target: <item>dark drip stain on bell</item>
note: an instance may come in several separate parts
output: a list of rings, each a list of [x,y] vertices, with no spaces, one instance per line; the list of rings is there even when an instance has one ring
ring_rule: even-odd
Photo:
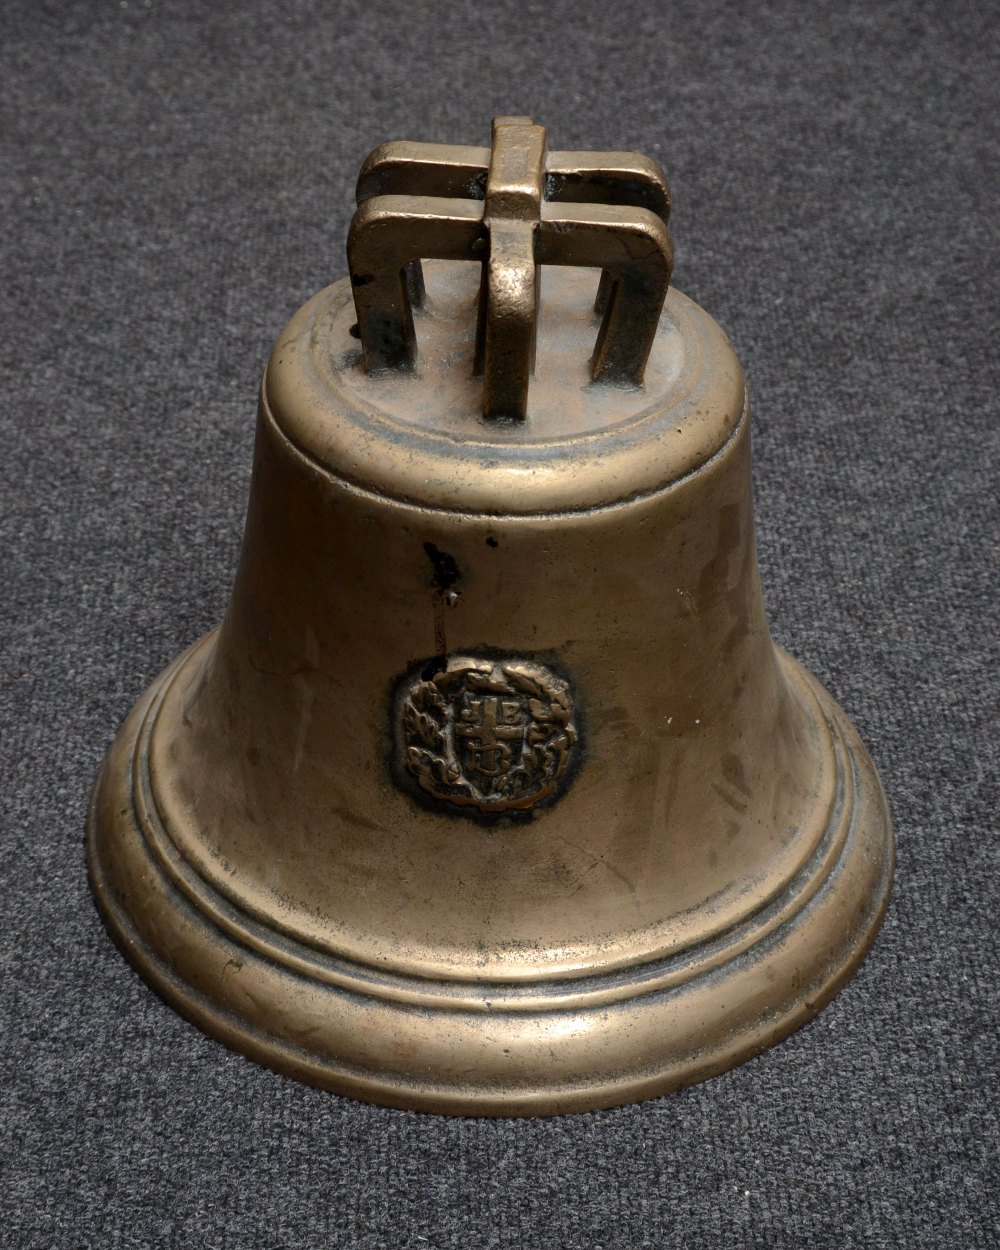
[[[446,614],[448,609],[455,606],[461,593],[459,587],[462,575],[455,558],[448,553],[440,550],[433,542],[423,542],[423,549],[431,565],[432,608],[434,620],[434,636],[437,655],[424,668],[424,679],[430,681],[445,668],[447,648]]]
[[[732,346],[710,315],[671,286],[670,191],[660,166],[637,153],[550,151],[544,129],[524,117],[496,118],[490,147],[387,142],[363,162],[347,248],[349,276],[314,295],[283,330],[263,376],[244,549],[223,624],[180,656],[141,697],[109,750],[94,791],[87,828],[91,884],[109,931],[145,979],[185,1016],[227,1044],[295,1079],[377,1103],[459,1115],[538,1115],[603,1107],[663,1094],[742,1062],[809,1021],[856,970],[875,935],[889,896],[893,859],[891,814],[867,751],[833,697],[770,637],[755,564],[746,385]]]

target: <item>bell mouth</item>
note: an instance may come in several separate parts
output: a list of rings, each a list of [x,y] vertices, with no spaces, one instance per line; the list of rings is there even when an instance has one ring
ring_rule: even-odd
[[[104,921],[124,953],[158,993],[202,1029],[265,1065],[321,1087],[387,1105],[458,1114],[537,1115],[616,1105],[669,1091],[724,1070],[774,1043],[812,1018],[849,978],[875,936],[887,903],[893,864],[892,820],[875,769],[851,724],[823,687],[784,652],[777,657],[790,686],[813,705],[829,736],[836,762],[836,784],[819,841],[791,879],[737,924],[658,958],[643,950],[587,975],[544,974],[529,982],[414,975],[346,958],[300,940],[281,927],[279,916],[251,915],[202,877],[173,842],[149,780],[149,744],[158,708],[179,670],[195,661],[212,636],[181,656],[141,699],[109,753],[97,782],[87,825],[91,881]]]

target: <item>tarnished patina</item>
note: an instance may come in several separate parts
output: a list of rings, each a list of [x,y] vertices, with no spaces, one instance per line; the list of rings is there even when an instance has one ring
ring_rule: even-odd
[[[363,166],[348,251],[350,276],[315,295],[280,334],[264,376],[244,548],[224,623],[175,661],[140,700],[108,754],[94,794],[89,831],[92,883],[109,928],[133,963],[170,1003],[224,1042],[294,1077],[376,1102],[459,1114],[539,1114],[604,1106],[654,1095],[711,1075],[768,1046],[813,1016],[853,972],[876,931],[889,892],[892,822],[866,749],[828,692],[770,640],[758,581],[751,510],[748,397],[728,340],[705,312],[670,286],[669,194],[660,168],[635,154],[547,152],[544,131],[524,117],[496,121],[492,149],[393,142],[375,150]]]

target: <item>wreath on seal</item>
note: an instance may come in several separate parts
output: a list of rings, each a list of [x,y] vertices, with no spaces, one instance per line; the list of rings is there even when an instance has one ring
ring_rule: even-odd
[[[541,666],[530,662],[494,662],[454,657],[434,678],[417,682],[403,699],[401,715],[406,767],[427,793],[460,806],[473,806],[484,812],[530,808],[552,793],[564,772],[576,735],[567,683]],[[517,699],[527,719],[519,761],[494,780],[488,791],[477,786],[461,767],[452,730],[459,701],[465,693],[488,694]]]

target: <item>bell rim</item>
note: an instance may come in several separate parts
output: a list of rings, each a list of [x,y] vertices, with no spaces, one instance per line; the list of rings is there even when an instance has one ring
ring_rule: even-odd
[[[316,1086],[378,1104],[443,1113],[497,1116],[554,1114],[618,1105],[661,1094],[719,1073],[773,1045],[815,1016],[853,974],[875,937],[888,903],[895,855],[891,815],[873,764],[850,722],[823,686],[786,653],[778,653],[788,672],[809,684],[845,746],[851,762],[849,796],[855,811],[834,863],[810,896],[779,925],[736,954],[671,985],[650,989],[648,963],[574,979],[578,991],[586,980],[617,982],[618,996],[578,995],[578,1001],[554,1000],[544,980],[517,983],[518,1009],[499,982],[472,983],[463,1002],[413,991],[404,998],[379,995],[378,977],[350,985],[331,984],[273,959],[225,933],[171,882],[143,833],[135,799],[139,734],[134,717],[145,714],[168,678],[195,648],[190,648],[150,686],[110,750],[95,786],[87,823],[88,865],[92,888],[105,925],[129,961],[160,996],[203,1031],[266,1066]],[[350,1015],[360,998],[368,998],[386,1037],[407,1028],[416,1013],[481,1030],[520,1044],[526,1025],[542,1033],[553,1018],[571,1016],[593,1031],[591,1057],[575,1043],[566,1062],[579,1068],[575,1083],[565,1078],[504,1087],[494,1073],[458,1086],[443,1073],[437,1081],[415,1077],[429,1065],[416,1060],[411,1074],[353,1066],[335,1054],[311,1052],[253,1019],[253,1008],[239,1012],[173,969],[161,954],[175,942],[200,944],[223,984],[230,967],[240,971],[246,962],[289,995],[307,991],[320,1015]],[[752,1019],[731,1021],[713,1047],[693,1030],[678,1054],[677,1018],[688,1018],[706,983],[729,985],[739,996],[741,970],[748,976],[770,960],[768,1000]],[[628,1045],[619,1039],[621,1070],[600,1080],[585,1075],[603,1049],[600,1020],[612,1018],[619,1035],[631,1016],[631,1031],[638,1035],[663,1034],[673,1057],[653,1071],[638,1046],[629,1067]],[[826,954],[802,989],[799,954],[817,910],[841,923],[853,916],[851,929],[824,933]],[[117,899],[116,860],[130,856],[143,864],[147,911]],[[466,1070],[479,1042],[456,1048],[447,1069]],[[791,943],[791,956],[776,959],[766,953]],[[277,947],[287,942],[274,930]],[[145,915],[146,932],[135,917]]]

